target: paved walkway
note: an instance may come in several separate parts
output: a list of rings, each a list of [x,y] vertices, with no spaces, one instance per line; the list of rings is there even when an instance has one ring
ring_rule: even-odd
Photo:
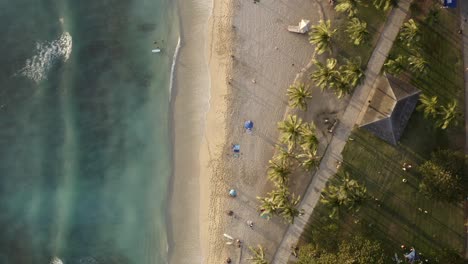
[[[337,170],[336,166],[338,161],[342,160],[341,153],[351,132],[355,125],[362,117],[362,113],[367,107],[368,98],[372,91],[373,84],[378,76],[396,37],[405,19],[408,12],[411,0],[401,0],[398,7],[392,10],[388,18],[376,47],[369,61],[365,75],[366,77],[363,84],[357,87],[338,127],[325,153],[319,168],[306,192],[302,200],[299,208],[304,209],[306,213],[302,216],[296,219],[294,224],[290,225],[273,259],[273,264],[286,264],[291,259],[292,260],[290,247],[297,244],[300,236],[304,230],[316,204],[319,200],[320,194],[329,178],[335,174]]]
[[[461,28],[463,31],[463,46],[464,68],[468,68],[468,22],[465,22],[465,20],[468,21],[468,2],[464,1],[459,1],[460,5]],[[468,106],[467,108],[468,100],[468,72],[466,69],[464,72],[465,94],[465,115],[464,113],[465,119],[465,154],[468,154]],[[468,259],[468,226],[465,226],[465,232],[466,236],[465,243],[465,259]],[[468,220],[468,201],[465,201],[465,216],[467,222]]]

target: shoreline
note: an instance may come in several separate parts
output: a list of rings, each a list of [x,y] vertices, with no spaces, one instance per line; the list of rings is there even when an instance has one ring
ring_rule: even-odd
[[[168,242],[168,263],[202,263],[199,245],[199,231],[200,227],[198,219],[199,211],[199,171],[198,151],[204,128],[204,121],[208,107],[209,94],[207,90],[209,86],[208,67],[205,54],[197,51],[204,50],[207,33],[206,29],[208,18],[211,12],[211,0],[176,2],[179,21],[179,50],[174,69],[173,87],[171,93],[171,140],[173,144],[172,153],[172,175],[169,189],[167,214]]]

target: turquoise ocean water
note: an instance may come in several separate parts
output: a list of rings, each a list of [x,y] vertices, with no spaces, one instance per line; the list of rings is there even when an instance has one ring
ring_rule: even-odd
[[[169,87],[171,67],[178,38],[178,25],[174,1],[165,0],[0,0],[1,43],[0,72],[0,264],[7,263],[133,263],[165,263],[167,247],[166,228],[166,199],[171,168],[171,146],[169,123],[170,91]],[[150,53],[157,45],[164,51],[160,54]]]

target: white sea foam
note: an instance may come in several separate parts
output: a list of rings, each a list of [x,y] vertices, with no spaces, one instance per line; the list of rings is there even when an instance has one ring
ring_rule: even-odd
[[[98,264],[98,261],[92,257],[84,257],[86,258],[82,258],[77,262],[80,264]]]
[[[63,261],[57,257],[53,257],[51,261],[50,260],[50,264],[63,264]]]
[[[40,42],[36,43],[36,52],[34,56],[26,61],[26,66],[17,73],[35,81],[37,83],[45,79],[48,72],[51,67],[55,63],[60,60],[67,61],[71,53],[72,49],[72,37],[68,32],[64,32],[59,39],[49,42]]]
[[[171,67],[170,79],[169,90],[170,95],[169,98],[171,101],[172,97],[172,91],[174,78],[175,68],[179,52],[181,45],[181,38],[179,37],[176,49],[175,50]]]

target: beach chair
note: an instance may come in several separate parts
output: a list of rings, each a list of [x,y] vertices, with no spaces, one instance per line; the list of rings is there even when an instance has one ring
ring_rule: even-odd
[[[240,145],[238,144],[233,144],[232,147],[232,149],[234,153],[234,157],[238,158],[240,154]]]

